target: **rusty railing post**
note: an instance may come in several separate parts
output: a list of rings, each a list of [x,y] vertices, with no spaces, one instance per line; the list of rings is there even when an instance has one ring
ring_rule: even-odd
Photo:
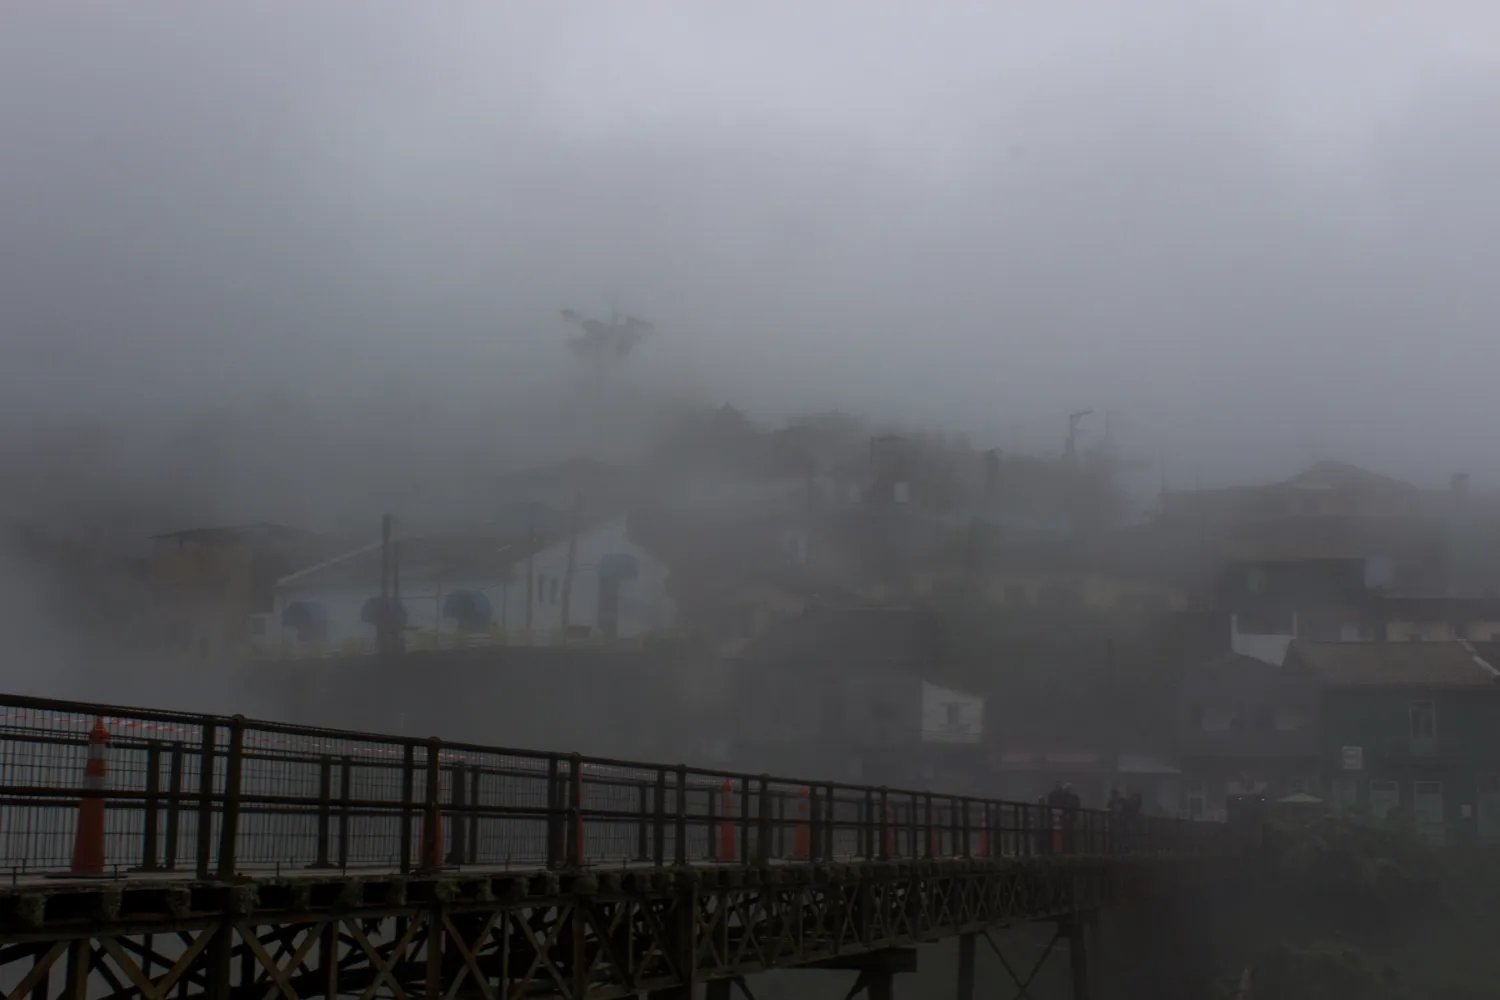
[[[421,830],[421,851],[420,870],[433,871],[441,869],[443,854],[442,849],[444,840],[441,821],[441,740],[435,736],[427,738],[426,747],[426,772],[424,786],[423,820]]]
[[[168,797],[165,830],[165,846],[163,864],[164,868],[169,871],[175,869],[179,845],[180,823],[183,795],[184,748],[182,741],[173,741],[169,758]]]
[[[351,791],[353,763],[350,756],[346,755],[341,758],[340,767],[340,813],[338,859],[338,865],[341,870],[347,869],[349,858],[349,848],[351,836]]]
[[[203,881],[209,880],[211,870],[214,784],[215,786],[217,720],[209,715],[201,722],[201,736],[196,841],[196,876]]]
[[[161,742],[156,740],[150,740],[147,745],[146,764],[146,781],[143,819],[144,823],[141,870],[150,872],[158,869],[159,844],[160,799]]]
[[[934,857],[936,848],[934,841],[935,832],[933,799],[930,792],[924,794],[926,844],[923,849],[923,857],[930,859]]]
[[[743,777],[739,780],[740,788],[740,802],[738,822],[739,828],[739,849],[741,862],[748,865],[751,861],[751,804],[752,798],[751,783],[748,778]]]
[[[651,860],[649,841],[650,834],[649,787],[648,782],[641,781],[636,784],[637,794],[637,861],[644,862]]]
[[[962,858],[972,858],[971,839],[971,818],[970,799],[966,796],[960,800],[960,805],[962,832],[962,843],[961,848]]]
[[[218,863],[219,878],[226,879],[235,875],[243,779],[243,751],[245,727],[245,717],[237,714],[231,719],[226,771],[224,801]]]
[[[815,862],[823,859],[823,844],[824,824],[818,785],[813,784],[809,786],[809,836],[808,861]]]
[[[581,754],[574,752],[569,757],[569,793],[567,834],[568,838],[567,858],[569,867],[582,868],[584,860],[583,797],[583,770]]]
[[[676,769],[676,782],[674,863],[678,866],[686,866],[688,859],[687,843],[688,835],[688,791],[687,784],[688,770],[686,765],[679,764]]]
[[[412,813],[415,806],[414,802],[415,784],[415,744],[409,740],[404,743],[402,770],[402,800],[399,825],[399,870],[403,875],[411,872]]]
[[[656,774],[654,810],[653,843],[652,861],[658,868],[665,865],[666,850],[665,846],[666,834],[666,793],[667,789],[666,772],[664,768],[658,768]]]
[[[706,817],[705,822],[706,838],[706,858],[711,861],[728,860],[719,858],[719,849],[717,832],[718,806],[719,794],[711,787],[706,794]]]
[[[879,810],[879,860],[886,861],[891,860],[891,840],[892,830],[890,813],[889,792],[884,785],[879,790],[878,806]]]
[[[762,864],[768,864],[771,859],[771,845],[772,819],[769,776],[763,773],[759,779],[759,792],[757,838],[757,859]]]
[[[549,755],[547,764],[545,837],[546,843],[546,868],[551,869],[559,868],[563,864],[565,829],[564,824],[562,783],[560,759],[555,755]]]
[[[310,867],[322,869],[331,867],[330,853],[332,809],[332,759],[325,755],[319,761],[319,803],[317,823],[317,857]]]
[[[448,865],[461,866],[466,863],[468,851],[467,845],[469,820],[471,816],[468,810],[468,766],[460,762],[455,764],[451,770],[450,805],[452,831],[447,861]]]

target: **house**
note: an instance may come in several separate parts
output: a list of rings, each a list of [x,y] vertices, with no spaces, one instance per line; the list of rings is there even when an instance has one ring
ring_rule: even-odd
[[[242,653],[247,644],[263,638],[274,601],[275,581],[334,554],[342,546],[339,541],[315,533],[277,524],[257,524],[184,530],[154,536],[152,550],[147,561],[147,576],[156,614],[166,622],[180,651],[198,661]]]
[[[1319,687],[1316,675],[1305,669],[1229,650],[1190,670],[1184,680],[1179,708],[1178,749],[1186,792],[1186,814],[1191,818],[1225,820],[1230,802],[1237,796],[1261,795],[1278,798],[1292,793],[1318,790],[1321,748],[1318,736]]]
[[[1413,819],[1426,837],[1441,844],[1500,840],[1500,672],[1466,642],[1415,642],[1316,643],[1297,641],[1291,645],[1284,669],[1303,670],[1315,676],[1320,687],[1320,753],[1326,793],[1338,807],[1366,811],[1382,819],[1398,809]]]
[[[1163,492],[1162,499],[1162,518],[1217,524],[1235,520],[1336,515],[1370,516],[1419,515],[1428,504],[1423,490],[1413,484],[1343,462],[1322,459],[1285,480],[1261,485],[1220,489]]]
[[[906,610],[814,608],[774,623],[731,664],[727,757],[736,763],[757,769],[903,787],[931,787],[958,792],[983,790],[984,697],[939,684],[940,652],[935,623],[926,615]]]
[[[566,626],[568,634],[612,638],[637,638],[671,627],[675,612],[664,590],[668,573],[664,563],[632,538],[625,515],[613,515],[582,524],[573,538],[567,530],[530,530],[520,535],[488,534],[427,535],[395,539],[392,546],[397,621],[402,622],[408,646],[435,644],[449,637],[477,634],[556,633]],[[382,545],[376,541],[280,579],[275,588],[275,618],[283,646],[359,652],[373,650],[382,576]]]
[[[808,565],[815,548],[804,517],[782,515],[752,517],[689,518],[657,512],[649,519],[639,518],[640,538],[672,566],[667,588],[676,605],[678,629],[708,643],[720,655],[734,655],[776,620],[801,614],[812,606],[855,607],[868,603],[826,574]]]

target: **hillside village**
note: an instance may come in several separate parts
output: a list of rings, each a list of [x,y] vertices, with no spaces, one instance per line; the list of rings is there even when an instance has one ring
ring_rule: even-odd
[[[1119,788],[1138,791],[1156,813],[1223,818],[1239,801],[1305,798],[1328,808],[1407,814],[1434,840],[1500,839],[1500,581],[1500,503],[1458,475],[1441,488],[1421,487],[1335,461],[1320,461],[1281,481],[1228,489],[1161,492],[1146,518],[1128,516],[1112,447],[1076,448],[1072,434],[1053,456],[1009,455],[935,435],[881,433],[837,415],[766,428],[727,405],[684,422],[640,461],[620,465],[580,458],[507,475],[495,486],[491,516],[476,524],[419,524],[395,514],[360,537],[332,537],[285,525],[193,526],[157,537],[144,560],[118,559],[34,532],[15,535],[13,549],[57,578],[79,624],[192,675],[224,674],[258,695],[267,713],[315,713],[303,719],[521,744],[569,738],[581,749],[713,759],[749,767],[955,788],[1033,801],[1063,779],[1094,805]],[[595,721],[586,703],[601,698],[633,719],[628,727]]]

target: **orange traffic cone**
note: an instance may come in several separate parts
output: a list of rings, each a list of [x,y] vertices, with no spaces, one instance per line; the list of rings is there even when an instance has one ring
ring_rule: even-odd
[[[731,779],[725,779],[722,785],[721,794],[721,810],[719,860],[728,862],[735,860],[735,850],[736,842],[735,837],[734,824],[730,817],[733,806],[732,783]]]
[[[87,761],[84,774],[83,794],[80,799],[71,868],[71,873],[77,875],[101,875],[105,868],[105,782],[107,775],[107,756],[109,737],[102,718],[98,716],[89,734]]]
[[[794,845],[794,857],[801,859],[807,859],[810,855],[810,834],[808,822],[809,814],[808,798],[809,790],[805,785],[799,792],[797,808],[798,821],[795,828]]]

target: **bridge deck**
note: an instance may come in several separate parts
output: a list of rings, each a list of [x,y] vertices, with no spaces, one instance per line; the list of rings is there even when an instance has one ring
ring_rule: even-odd
[[[0,894],[0,971],[11,997],[99,1000],[99,981],[119,1000],[165,1000],[173,989],[222,998],[354,993],[453,997],[460,988],[489,998],[534,993],[602,1000],[780,967],[815,964],[1017,921],[1063,917],[1162,886],[1190,866],[1230,858],[1236,846],[1221,827],[1156,819],[1121,827],[1103,814],[978,798],[399,738],[17,698],[0,698],[0,839],[12,871]],[[95,786],[83,782],[92,748]]]

